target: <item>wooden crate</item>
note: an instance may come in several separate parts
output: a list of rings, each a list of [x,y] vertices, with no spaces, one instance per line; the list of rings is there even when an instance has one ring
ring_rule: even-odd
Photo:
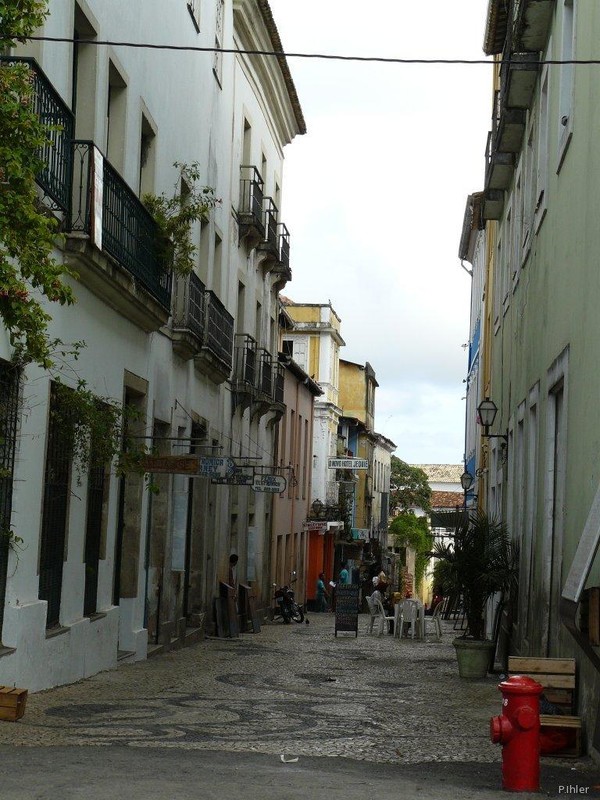
[[[541,755],[569,756],[574,757],[581,755],[581,719],[573,714],[575,710],[576,666],[575,659],[510,657],[508,664],[510,674],[526,674],[543,685],[545,697],[560,708],[564,714],[550,715],[540,715]]]
[[[0,720],[16,721],[22,717],[25,711],[26,702],[28,690],[24,689],[4,686],[0,686]]]

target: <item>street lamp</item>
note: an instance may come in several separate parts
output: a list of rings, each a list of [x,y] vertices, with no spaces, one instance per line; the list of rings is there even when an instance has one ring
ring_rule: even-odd
[[[483,436],[488,439],[497,438],[504,440],[504,447],[508,445],[508,434],[490,434],[489,429],[493,424],[497,414],[498,408],[492,399],[486,396],[477,408],[477,421],[484,427]]]
[[[465,471],[461,474],[460,478],[460,482],[464,492],[466,493],[471,487],[473,483],[474,479],[473,475],[469,471],[465,469]]]

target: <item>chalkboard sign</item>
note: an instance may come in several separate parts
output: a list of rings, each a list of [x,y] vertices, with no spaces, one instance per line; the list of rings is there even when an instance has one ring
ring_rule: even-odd
[[[335,590],[335,635],[337,636],[338,631],[349,632],[354,632],[356,637],[358,633],[359,588],[357,584],[342,584],[338,583]]]
[[[250,585],[244,584],[239,584],[239,590],[240,610],[242,615],[243,625],[243,630],[248,630],[254,633],[260,633],[261,629],[259,616],[256,607],[256,600],[254,590]]]

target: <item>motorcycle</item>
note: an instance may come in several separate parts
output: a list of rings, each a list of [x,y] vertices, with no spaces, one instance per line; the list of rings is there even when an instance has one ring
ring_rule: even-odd
[[[275,591],[274,594],[275,605],[274,614],[274,619],[280,616],[282,620],[286,625],[293,621],[300,624],[304,621],[304,611],[300,605],[296,603],[293,589],[287,585],[280,587],[274,584]]]

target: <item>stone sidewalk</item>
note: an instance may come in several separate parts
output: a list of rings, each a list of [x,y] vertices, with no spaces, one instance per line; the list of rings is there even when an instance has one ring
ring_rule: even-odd
[[[423,642],[365,635],[367,618],[361,616],[359,637],[345,633],[334,637],[332,614],[311,614],[309,624],[268,624],[257,634],[245,634],[237,640],[212,639],[141,662],[127,664],[84,681],[28,696],[26,715],[19,722],[0,725],[0,745],[52,748],[122,745],[147,750],[205,751],[270,755],[278,758],[338,757],[384,765],[469,767],[477,775],[477,764],[494,777],[491,785],[499,785],[501,749],[489,741],[489,718],[501,710],[497,676],[479,682],[459,679],[451,641],[454,635],[451,624],[446,622],[443,640]],[[556,759],[545,762],[546,783],[556,785],[570,777],[589,787],[600,784],[600,778],[589,760]]]

